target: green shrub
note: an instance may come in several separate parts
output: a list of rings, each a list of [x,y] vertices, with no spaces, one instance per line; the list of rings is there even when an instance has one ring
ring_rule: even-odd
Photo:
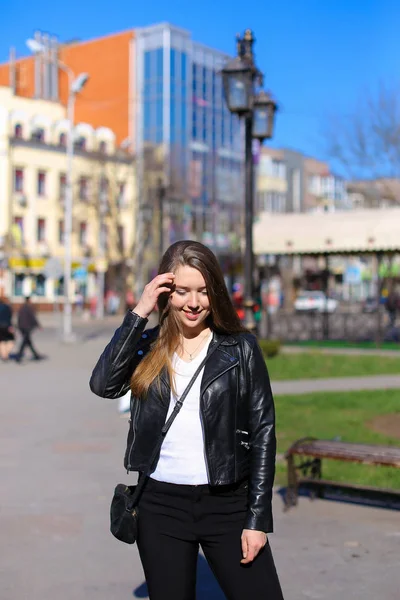
[[[259,344],[265,358],[271,358],[276,356],[280,353],[281,343],[279,339],[273,339],[269,340],[265,339],[263,340],[259,340]]]

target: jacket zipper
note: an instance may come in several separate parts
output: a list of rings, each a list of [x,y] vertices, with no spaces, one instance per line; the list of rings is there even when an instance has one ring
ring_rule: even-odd
[[[212,484],[210,475],[211,473],[207,452],[207,440],[206,429],[202,409],[203,395],[205,391],[204,389],[200,401],[200,419],[203,433],[204,443],[204,447],[205,461],[208,479],[209,483]],[[206,389],[218,378],[237,366],[238,363],[234,363],[236,364],[231,365],[223,371],[221,372],[209,382]]]
[[[132,426],[132,433],[133,435],[128,454],[127,474],[129,474],[131,466],[130,459],[131,461],[131,453],[135,442],[136,436],[136,431],[135,426],[140,407],[140,400],[136,398],[136,403],[135,410],[133,414],[131,414],[131,419],[130,419]]]
[[[200,420],[202,428],[204,443],[204,452],[205,462],[207,473],[208,482],[211,483],[210,470],[207,453],[206,448],[207,443],[206,440],[206,435],[204,421],[201,406],[200,409]]]

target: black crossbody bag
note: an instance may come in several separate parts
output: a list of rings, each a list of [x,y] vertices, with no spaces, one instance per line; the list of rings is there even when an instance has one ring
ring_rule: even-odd
[[[224,340],[224,337],[212,347],[197,369],[189,383],[180,398],[176,401],[175,406],[171,415],[163,427],[155,448],[151,457],[147,473],[142,473],[137,485],[133,486],[127,486],[124,484],[118,484],[115,489],[110,509],[110,531],[117,539],[128,544],[134,544],[137,538],[139,509],[138,504],[145,485],[150,475],[153,470],[154,464],[158,457],[164,439],[173,422],[180,411],[184,401],[193,385],[206,363]]]

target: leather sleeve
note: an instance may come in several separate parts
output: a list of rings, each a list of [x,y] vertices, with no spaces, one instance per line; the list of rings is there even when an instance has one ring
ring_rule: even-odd
[[[147,320],[129,311],[126,315],[122,324],[115,332],[111,340],[100,357],[92,373],[89,386],[92,392],[101,397],[108,398],[117,398],[122,396],[129,390],[129,384],[133,371],[135,359],[135,348],[147,323]]]
[[[276,444],[275,429],[275,415],[274,404],[268,372],[263,355],[254,337],[254,341],[251,345],[248,363],[248,380],[250,451],[249,505],[248,513],[245,522],[244,528],[262,531],[267,533],[273,531],[272,502],[272,494],[275,472]]]

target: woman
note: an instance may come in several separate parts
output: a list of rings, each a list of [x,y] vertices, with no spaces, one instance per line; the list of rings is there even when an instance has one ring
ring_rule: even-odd
[[[165,437],[157,463],[146,483],[139,505],[138,547],[151,600],[191,600],[195,598],[196,563],[200,545],[226,597],[233,600],[283,600],[267,536],[272,530],[271,498],[275,467],[274,405],[266,366],[255,338],[242,327],[229,297],[220,267],[213,253],[199,242],[183,241],[172,245],[163,257],[157,277],[147,285],[136,307],[128,314],[99,359],[90,381],[91,390],[101,397],[116,398],[132,389],[131,418],[125,462],[128,471],[148,472],[150,457],[159,437],[161,429],[203,359],[215,344],[219,345],[195,382],[183,404],[182,409]],[[154,329],[145,330],[146,322],[157,303],[161,324]]]
[[[14,330],[12,326],[12,310],[6,299],[0,297],[0,357],[4,362],[8,361],[11,352],[13,348],[15,339]]]

